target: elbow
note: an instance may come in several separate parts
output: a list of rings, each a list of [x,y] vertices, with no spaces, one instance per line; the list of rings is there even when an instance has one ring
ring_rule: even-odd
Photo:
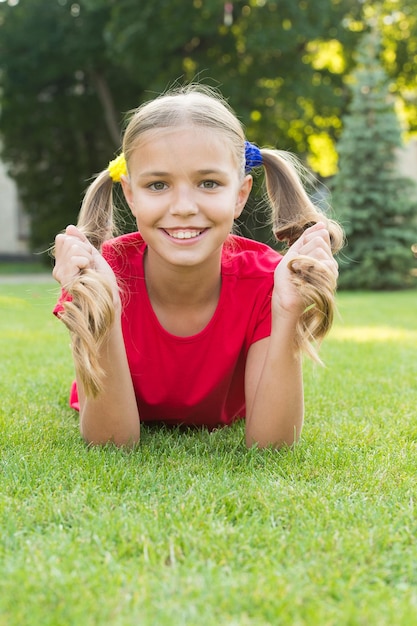
[[[300,440],[301,432],[301,428],[298,429],[294,427],[294,431],[279,435],[275,433],[263,433],[265,432],[252,433],[249,431],[246,432],[245,442],[248,449],[252,448],[263,449],[273,449],[277,450],[293,448]]]
[[[94,434],[90,433],[80,428],[81,436],[88,447],[99,447],[114,446],[123,449],[133,449],[137,447],[140,442],[140,431],[136,432],[120,434],[121,433],[104,434],[106,433]]]
[[[118,441],[113,438],[110,438],[106,440],[96,439],[91,439],[84,436],[83,435],[83,439],[87,446],[90,447],[103,448],[109,446],[114,446],[120,449],[131,450],[135,449],[139,444],[140,441],[139,438],[135,439],[129,438],[131,439]]]
[[[118,448],[131,449],[136,448],[140,441],[140,424],[139,415],[136,413],[129,415],[127,419],[121,419],[120,415],[107,414],[102,410],[94,410],[88,409],[85,404],[80,411],[80,415],[79,428],[81,436],[88,447],[103,447],[111,445]]]

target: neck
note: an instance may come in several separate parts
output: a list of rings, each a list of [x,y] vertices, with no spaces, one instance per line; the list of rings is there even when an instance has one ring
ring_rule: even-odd
[[[218,299],[221,285],[221,252],[203,266],[183,267],[167,266],[148,249],[144,261],[146,285],[151,302],[156,302],[163,306],[182,307],[191,307]]]

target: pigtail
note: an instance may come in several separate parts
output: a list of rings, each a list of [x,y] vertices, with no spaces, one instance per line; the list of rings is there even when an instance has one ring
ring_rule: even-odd
[[[115,313],[112,288],[104,276],[94,269],[85,269],[80,272],[70,284],[63,286],[71,297],[63,302],[64,310],[59,317],[70,331],[73,356],[77,375],[87,396],[96,397],[102,389],[104,374],[99,357],[100,350],[108,335],[115,317]],[[113,205],[112,192],[113,182],[107,169],[97,176],[86,192],[78,218],[77,226],[96,249],[100,250],[104,241],[113,235]]]
[[[305,171],[293,156],[284,151],[261,149],[262,159],[265,170],[265,181],[268,198],[273,210],[273,231],[276,238],[290,246],[299,238],[306,229],[318,222],[325,223],[329,231],[333,255],[337,253],[343,245],[343,232],[338,223],[330,219],[317,207],[313,204],[304,187]],[[336,278],[329,268],[308,257],[300,256],[289,263],[293,283],[303,298],[305,308],[297,326],[296,347],[309,355],[314,360],[321,363],[314,345],[320,343],[332,326],[335,310]]]

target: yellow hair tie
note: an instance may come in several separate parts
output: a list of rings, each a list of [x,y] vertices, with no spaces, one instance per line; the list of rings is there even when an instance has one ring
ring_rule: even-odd
[[[122,175],[127,175],[127,169],[125,157],[123,151],[117,158],[109,162],[107,169],[111,178],[115,182],[120,182]]]

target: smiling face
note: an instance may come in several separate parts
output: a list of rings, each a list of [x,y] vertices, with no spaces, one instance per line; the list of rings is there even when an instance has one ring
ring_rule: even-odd
[[[223,134],[214,130],[195,126],[183,126],[145,132],[139,139],[129,158],[129,177],[122,180],[123,189],[128,203],[136,220],[139,231],[148,245],[148,254],[158,255],[160,261],[179,266],[196,266],[210,259],[220,260],[222,245],[232,228],[233,222],[240,214],[247,200],[252,184],[252,176],[241,177],[241,169]]]

